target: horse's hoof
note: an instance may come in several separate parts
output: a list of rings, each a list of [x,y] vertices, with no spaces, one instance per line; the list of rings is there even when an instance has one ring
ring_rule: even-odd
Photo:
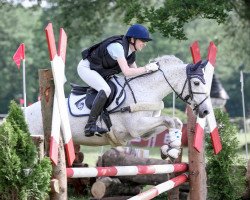
[[[164,161],[168,156],[168,152],[169,146],[168,145],[163,145],[160,149],[161,153],[161,157]]]
[[[161,156],[162,160],[166,160],[168,156],[164,154],[161,152]]]
[[[169,157],[175,159],[177,159],[179,155],[180,151],[181,150],[173,148],[169,150],[168,153]]]

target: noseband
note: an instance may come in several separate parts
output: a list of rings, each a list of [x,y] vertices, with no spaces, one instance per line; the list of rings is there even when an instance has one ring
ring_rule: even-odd
[[[199,78],[201,81],[202,79],[204,80],[202,76],[201,78],[201,75],[197,74],[199,75],[195,74],[197,75],[195,76],[190,75],[192,74],[186,73],[187,77],[183,86],[182,91],[179,95],[177,92],[172,86],[168,80],[166,76],[160,67],[159,63],[158,62],[156,63],[159,67],[159,71],[161,71],[164,77],[164,78],[168,84],[174,92],[175,93],[177,97],[175,98],[179,98],[186,103],[190,105],[192,104],[187,100],[193,100],[194,94],[207,94],[204,92],[195,92],[192,90],[191,81],[192,78]],[[200,103],[194,106],[193,110],[197,110],[202,103],[209,97],[207,95]],[[188,96],[187,94],[184,98],[183,94],[184,90],[186,87],[187,85],[188,87]],[[190,67],[190,65],[187,65],[187,70],[186,70],[188,73],[188,67]]]

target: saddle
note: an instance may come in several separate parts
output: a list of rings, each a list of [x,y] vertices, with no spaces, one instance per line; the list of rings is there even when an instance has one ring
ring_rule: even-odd
[[[93,102],[98,92],[94,89],[90,87],[86,87],[71,83],[71,92],[68,99],[68,104],[69,110],[71,115],[76,117],[87,116],[88,116],[92,107]],[[104,110],[109,113],[113,112],[124,102],[126,95],[120,84],[117,79],[115,76],[108,80],[108,84],[111,89],[111,93],[104,107]]]

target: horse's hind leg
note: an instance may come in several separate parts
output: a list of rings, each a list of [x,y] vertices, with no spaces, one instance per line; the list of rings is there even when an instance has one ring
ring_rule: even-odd
[[[153,133],[156,129],[157,127],[164,126],[167,128],[175,128],[175,123],[174,119],[166,116],[162,116],[158,117],[142,117],[137,121],[136,122],[134,121],[128,128],[130,129],[130,133],[132,137],[138,137],[145,134],[146,133],[151,132]]]

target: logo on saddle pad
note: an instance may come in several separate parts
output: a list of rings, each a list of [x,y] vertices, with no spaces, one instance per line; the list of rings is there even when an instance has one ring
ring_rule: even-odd
[[[97,91],[93,89],[93,88],[80,86],[75,84],[71,84],[72,89],[68,99],[68,104],[69,110],[71,115],[78,117],[83,116],[87,116],[89,115],[92,104],[97,94]],[[108,83],[111,89],[111,93],[104,107],[110,113],[114,111],[124,102],[126,95],[122,87],[115,76],[109,80]]]

